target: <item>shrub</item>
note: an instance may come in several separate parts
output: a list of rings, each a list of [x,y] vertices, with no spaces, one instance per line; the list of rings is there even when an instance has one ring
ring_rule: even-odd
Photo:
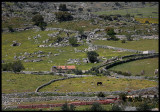
[[[2,71],[12,71],[12,63],[5,63],[3,64],[2,65]]]
[[[96,95],[99,97],[105,97],[105,94],[102,92],[100,92]]]
[[[111,111],[123,111],[123,109],[117,105],[113,105]]]
[[[75,46],[77,45],[77,38],[73,37],[72,37],[68,39],[70,40],[69,41],[70,45]]]
[[[126,41],[124,39],[120,42],[122,43],[126,43]]]
[[[68,12],[64,12],[60,11],[61,12],[55,12],[56,19],[60,22],[65,21],[69,21],[73,20],[73,16],[69,13]]]
[[[39,28],[43,31],[47,25],[47,24],[48,23],[44,22],[44,18],[42,17],[43,16],[38,14],[36,15],[32,18],[32,20],[34,23],[34,25],[38,25],[36,26],[41,27]]]
[[[14,32],[13,28],[11,27],[13,26],[8,26],[9,33],[10,32]]]
[[[82,73],[83,75],[82,70],[80,70],[76,69],[75,71],[74,69],[74,73],[77,75],[82,75]]]
[[[94,102],[96,103],[93,103],[91,109],[90,107],[90,111],[104,111],[104,109],[98,102]]]
[[[66,4],[60,4],[59,6],[59,10],[62,11],[68,11],[67,6],[66,8]]]
[[[98,62],[97,56],[98,58],[99,54],[97,52],[93,51],[89,51],[88,53],[87,51],[87,56],[89,60],[91,63]]]
[[[16,72],[14,73],[19,72],[20,72],[20,71],[25,69],[22,63],[20,62],[22,61],[15,61],[14,63],[13,61],[12,68],[13,72]]]
[[[75,111],[75,106],[72,104],[69,106],[67,102],[66,103],[62,105],[61,109],[63,110],[61,111]]]

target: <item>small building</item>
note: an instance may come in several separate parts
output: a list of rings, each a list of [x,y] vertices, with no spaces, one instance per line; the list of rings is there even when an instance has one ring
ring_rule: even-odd
[[[72,71],[76,69],[77,68],[73,65],[69,65],[71,66],[52,66],[51,71],[52,72],[60,72],[64,73],[68,71]]]

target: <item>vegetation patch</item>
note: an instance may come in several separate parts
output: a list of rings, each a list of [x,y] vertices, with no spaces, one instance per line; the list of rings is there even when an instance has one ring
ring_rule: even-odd
[[[65,80],[63,80],[59,82],[55,82],[41,89],[40,92],[47,91],[65,92],[82,92],[80,91],[87,92],[104,91],[122,91],[133,90],[142,89],[144,88],[157,86],[157,82],[145,80],[139,80],[129,79],[131,80],[126,79],[122,79],[110,78],[103,76],[100,77],[96,76],[95,77],[91,77],[77,78]],[[97,86],[97,82],[102,82],[102,86]]]

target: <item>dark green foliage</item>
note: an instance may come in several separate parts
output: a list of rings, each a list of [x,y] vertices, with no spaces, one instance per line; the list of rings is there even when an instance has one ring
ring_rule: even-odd
[[[103,71],[102,75],[103,74],[105,76],[110,76],[110,72],[108,71]]]
[[[20,62],[22,61],[15,61],[11,63],[8,63],[2,64],[2,71],[12,71],[16,73],[16,72],[20,72],[20,71],[25,69],[22,63]]]
[[[2,65],[2,71],[12,71],[12,63],[5,63],[3,64]]]
[[[130,16],[130,14],[126,14],[125,17],[129,18]]]
[[[59,7],[59,11],[68,11],[67,6],[66,8],[66,4],[60,4]]]
[[[14,63],[13,61],[12,68],[13,72],[16,72],[14,73],[19,72],[20,72],[20,71],[25,69],[22,63],[20,62],[22,61],[15,61]]]
[[[63,110],[61,111],[75,111],[75,106],[72,104],[69,106],[67,102],[66,103],[62,105],[61,109]]]
[[[102,92],[100,92],[96,95],[99,97],[105,97],[105,94]]]
[[[142,105],[141,103],[137,109],[137,111],[150,111],[151,108],[149,104],[146,103],[148,102],[144,102]]]
[[[55,40],[55,42],[59,43],[64,39],[62,37],[58,36]]]
[[[111,112],[112,111],[123,111],[123,109],[117,105],[113,105],[112,108]]]
[[[73,20],[73,16],[69,13],[68,12],[64,12],[60,11],[61,12],[55,12],[56,19],[60,22],[65,21],[69,21]]]
[[[98,62],[97,56],[98,58],[99,54],[97,52],[93,51],[89,51],[88,53],[87,51],[87,56],[89,60],[91,63]]]
[[[124,39],[120,42],[122,43],[126,43],[126,41]]]
[[[89,111],[104,111],[104,109],[98,102],[94,102],[96,103],[93,103],[91,109],[90,107]]]
[[[42,17],[43,16],[38,14],[36,15],[32,18],[32,20],[34,23],[34,25],[36,25],[40,27],[42,31],[46,29],[44,28],[48,25],[46,24],[48,23],[44,22],[44,18]]]
[[[11,27],[13,26],[8,26],[9,33],[10,32],[14,32],[13,28]]]
[[[71,37],[70,39],[69,37],[69,44],[73,46],[76,46],[77,44],[77,39],[75,37]]]
[[[83,70],[75,69],[74,72],[76,75],[82,75],[83,74],[82,71]]]
[[[125,102],[126,102],[127,97],[126,99],[127,93],[122,93],[120,94],[119,95],[119,99]]]

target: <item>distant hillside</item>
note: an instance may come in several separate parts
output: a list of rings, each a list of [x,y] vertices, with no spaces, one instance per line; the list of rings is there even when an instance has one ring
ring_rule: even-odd
[[[91,12],[95,12],[112,10],[118,10],[134,8],[138,8],[149,7],[158,6],[158,2],[2,2],[2,28],[5,28],[10,25],[14,26],[14,23],[15,25],[18,21],[19,26],[31,26],[32,24],[31,19],[35,14],[39,13],[44,16],[44,20],[48,23],[49,23],[55,20],[55,17],[54,12],[58,11],[60,3],[61,4],[66,4],[67,9],[74,15],[79,15],[79,17],[86,14],[86,15]],[[80,7],[82,11],[80,13]],[[97,13],[93,13],[95,14]],[[3,24],[4,23],[6,24]],[[16,25],[15,26],[16,28]]]

